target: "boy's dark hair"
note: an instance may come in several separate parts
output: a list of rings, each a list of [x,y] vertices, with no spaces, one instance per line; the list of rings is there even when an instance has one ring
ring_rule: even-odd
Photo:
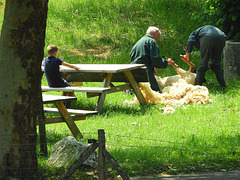
[[[53,55],[53,53],[58,51],[58,47],[55,45],[49,45],[47,48],[47,54],[49,55]]]

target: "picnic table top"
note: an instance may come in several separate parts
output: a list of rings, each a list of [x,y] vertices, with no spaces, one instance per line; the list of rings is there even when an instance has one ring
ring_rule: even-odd
[[[77,100],[77,99],[76,97],[64,96],[51,95],[47,95],[43,94],[42,96],[43,100],[44,105],[45,104],[57,102],[61,101],[72,100]]]
[[[69,68],[65,66],[60,66],[60,71],[63,72],[77,72],[102,73],[114,73],[123,72],[125,71],[138,69],[142,68],[146,68],[144,64],[73,64],[81,69],[77,70],[74,70],[76,69]]]

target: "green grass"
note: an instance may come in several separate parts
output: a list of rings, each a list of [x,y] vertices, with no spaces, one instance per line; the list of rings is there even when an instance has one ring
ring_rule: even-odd
[[[174,107],[176,112],[170,115],[163,115],[161,108],[165,106],[160,104],[143,106],[135,105],[131,108],[123,104],[125,100],[132,100],[133,96],[123,92],[107,95],[102,114],[98,116],[89,117],[84,121],[78,121],[77,125],[84,135],[83,142],[87,143],[88,139],[97,138],[98,129],[104,129],[106,134],[106,148],[110,153],[127,172],[129,176],[164,173],[177,174],[195,172],[218,171],[235,169],[240,167],[240,136],[239,132],[240,126],[240,113],[239,80],[229,83],[225,93],[222,92],[212,71],[206,73],[207,84],[212,102],[204,105],[187,105]],[[208,22],[198,22],[193,15],[199,12],[203,0],[174,0],[170,1],[164,0],[155,1],[151,0],[132,0],[128,1],[116,0],[95,1],[91,0],[49,0],[49,6],[46,35],[46,45],[54,44],[60,47],[59,57],[70,63],[92,63],[96,64],[107,63],[130,63],[129,54],[132,47],[144,34],[149,25],[156,25],[163,31],[159,42],[160,54],[170,57],[184,69],[188,69],[187,65],[180,60],[179,54],[185,53],[184,47],[190,32]],[[49,155],[54,144],[68,135],[72,135],[64,123],[47,125],[47,138]],[[39,165],[39,179],[57,179],[65,170],[46,166],[46,159],[38,155]],[[85,94],[77,93],[78,101],[73,103],[72,107],[82,109],[94,109],[97,99],[93,98],[87,99]],[[97,175],[95,169],[81,168],[69,179],[94,179]],[[173,67],[157,71],[162,77],[176,74]],[[192,54],[192,60],[194,64],[199,65],[199,52],[195,50]],[[108,164],[108,176],[117,176],[116,171],[109,169],[111,164]],[[85,86],[100,85],[96,83],[86,83]],[[3,8],[1,5],[0,18],[3,19]],[[39,155],[39,141],[36,151]],[[45,78],[42,84],[46,84]]]
[[[163,115],[161,109],[164,105],[150,105],[142,107],[137,105],[130,108],[123,105],[125,100],[132,100],[134,97],[126,93],[117,93],[108,95],[101,115],[93,117],[88,117],[86,121],[77,122],[78,127],[82,132],[85,138],[81,140],[86,143],[88,139],[98,139],[97,135],[98,129],[104,129],[106,134],[106,148],[122,167],[127,171],[128,175],[132,176],[163,173],[175,174],[195,172],[204,172],[228,170],[239,168],[240,150],[240,138],[239,131],[240,125],[239,86],[237,83],[231,85],[224,94],[216,87],[211,90],[210,97],[213,102],[203,105],[186,105],[178,107],[174,107],[176,112],[170,115]],[[55,125],[47,125],[47,130],[48,146],[50,151],[54,143],[71,134],[65,124],[59,124]],[[77,94],[78,100],[72,107],[89,109],[93,108],[97,99],[86,99],[83,94]],[[86,173],[95,170],[85,168],[80,171],[76,172],[72,178],[79,176],[86,178]],[[114,177],[118,174],[114,171],[108,174]]]
[[[195,9],[200,9],[198,1],[182,0],[175,0],[170,3],[167,1],[140,1],[138,0],[124,1],[119,0],[115,1],[107,0],[100,2],[85,0],[80,1],[68,0],[61,0],[59,1],[50,1],[49,6],[46,42],[46,46],[50,44],[55,44],[60,47],[60,56],[68,61],[72,63],[129,63],[129,54],[132,47],[140,37],[144,35],[149,25],[154,25],[159,27],[163,33],[159,43],[161,54],[177,60],[181,63],[179,56],[180,53],[184,53],[184,48],[188,36],[191,31],[202,24],[191,21],[192,14]],[[163,72],[167,74],[168,72]]]

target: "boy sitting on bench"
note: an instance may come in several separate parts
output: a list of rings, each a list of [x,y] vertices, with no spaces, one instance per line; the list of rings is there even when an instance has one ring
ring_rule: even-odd
[[[62,65],[78,70],[79,68],[75,66],[65,62],[61,59],[57,58],[58,51],[58,47],[54,45],[50,45],[47,47],[47,51],[48,57],[46,57],[43,61],[42,65],[44,66],[44,71],[46,76],[47,82],[49,87],[65,87],[70,86],[65,79],[63,79],[59,70],[59,66]],[[62,96],[74,96],[74,92],[63,92]],[[68,109],[70,106],[69,101],[68,103],[67,101],[65,105]]]

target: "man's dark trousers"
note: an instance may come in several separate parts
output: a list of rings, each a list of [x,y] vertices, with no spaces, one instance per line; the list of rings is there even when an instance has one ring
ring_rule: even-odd
[[[211,60],[210,65],[211,63],[211,69],[213,70],[218,81],[221,86],[225,87],[225,82],[222,71],[221,66],[221,58],[223,49],[225,45],[225,41],[226,41],[225,37],[219,36],[211,37],[213,36],[205,36],[200,38],[200,45],[201,61],[198,68],[196,77],[195,82],[196,85],[202,85],[202,84],[204,81],[204,77],[205,73],[208,68],[208,62],[210,58]]]

